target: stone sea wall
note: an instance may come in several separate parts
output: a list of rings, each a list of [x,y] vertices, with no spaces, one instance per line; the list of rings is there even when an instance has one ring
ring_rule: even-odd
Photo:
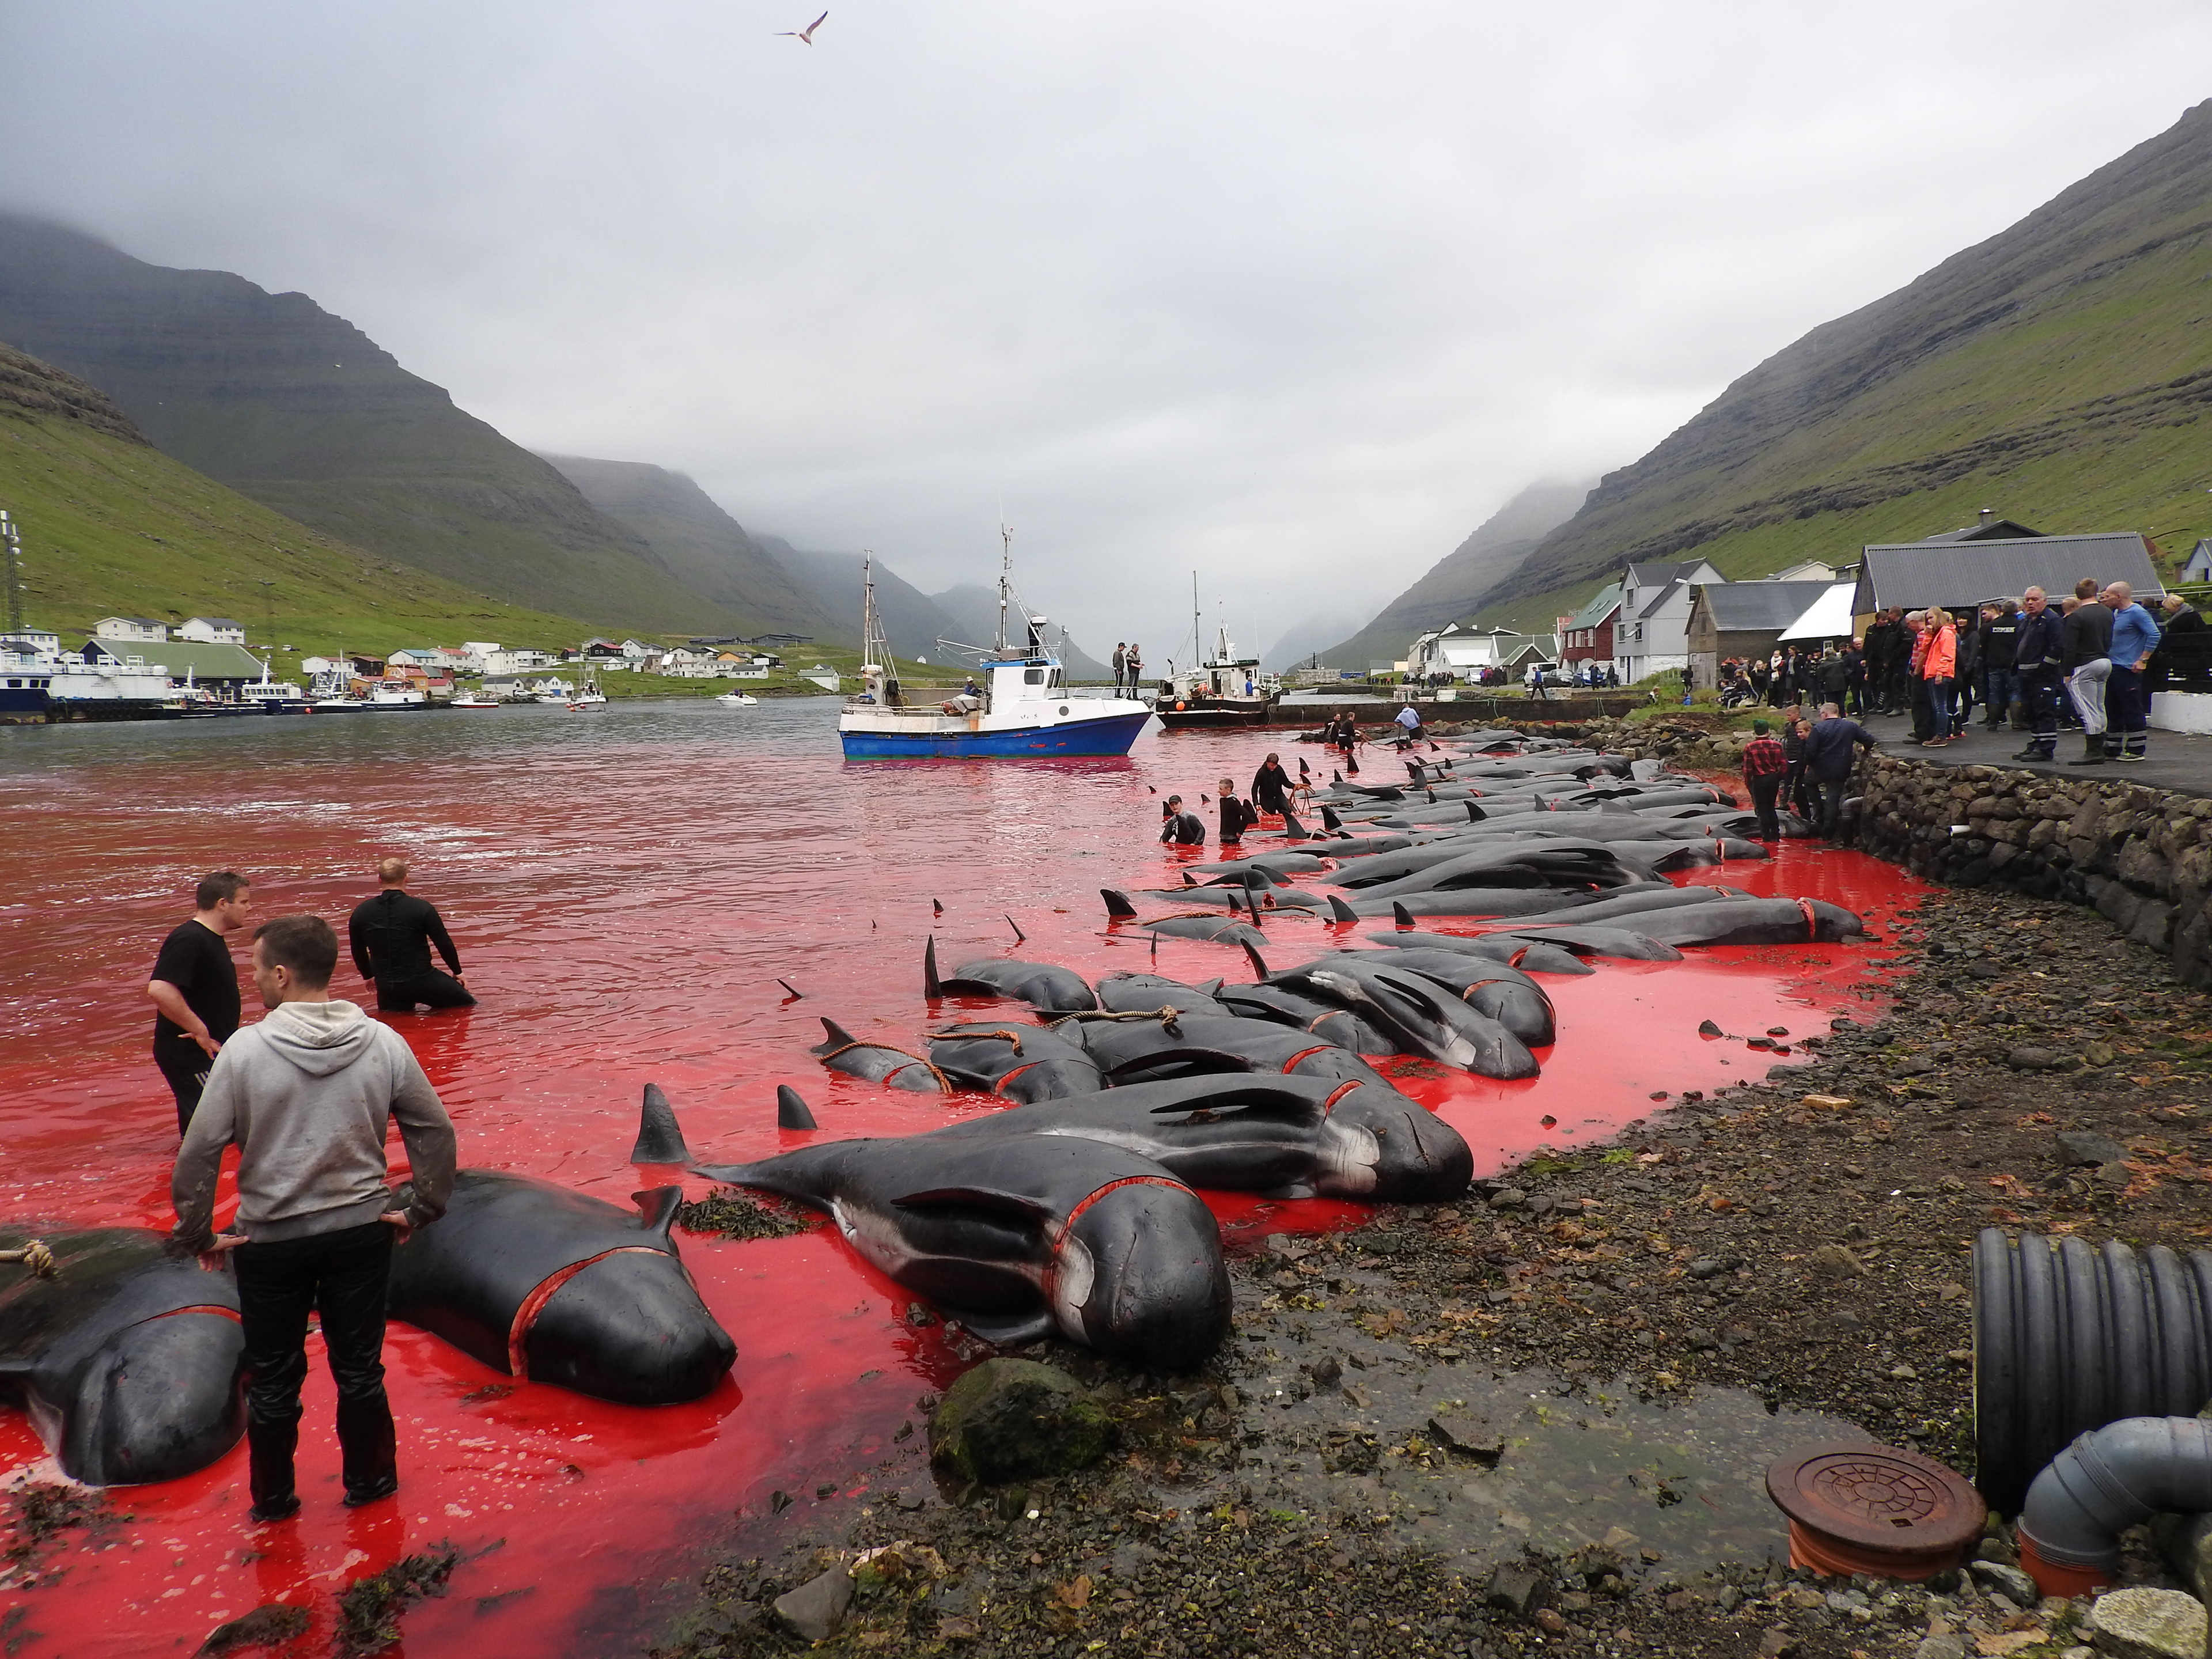
[[[1961,887],[2000,886],[2040,898],[2094,907],[2130,937],[2169,955],[2182,981],[2197,989],[2212,988],[2212,801],[2132,784],[2106,772],[2089,778],[1989,766],[1946,767],[1878,751],[1859,761],[1844,810],[1844,835],[1850,845],[1896,863],[1924,879]],[[1583,726],[1531,728],[1583,739],[1635,757],[1656,757],[1685,769],[1728,772],[1739,767],[1741,734],[1709,732],[1687,720],[1680,723],[1595,721]]]

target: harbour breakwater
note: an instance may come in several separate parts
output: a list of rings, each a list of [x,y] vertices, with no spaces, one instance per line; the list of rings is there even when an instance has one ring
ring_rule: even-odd
[[[2093,907],[2130,939],[2169,956],[2177,978],[2194,989],[2212,989],[2212,800],[2105,776],[2086,777],[1987,765],[1944,766],[1912,757],[1877,753],[1858,762],[1844,811],[1844,843],[1898,865],[1925,880],[1963,888],[1999,887],[2036,898]],[[1581,726],[1535,728],[1692,771],[1733,772],[1739,769],[1744,733],[1709,731],[1693,723],[1601,721]]]

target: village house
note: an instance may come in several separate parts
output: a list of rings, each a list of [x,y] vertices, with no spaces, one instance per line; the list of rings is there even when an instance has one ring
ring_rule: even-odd
[[[1726,579],[1708,561],[1633,563],[1627,567],[1620,581],[1621,599],[1614,629],[1614,665],[1623,684],[1632,684],[1646,675],[1683,669],[1688,663],[1687,630],[1692,586],[1723,584]]]
[[[1830,580],[1769,580],[1732,583],[1693,584],[1685,635],[1686,652],[1695,689],[1713,690],[1718,687],[1718,666],[1721,662],[1768,658],[1784,635],[1838,585]]]
[[[1614,656],[1615,624],[1621,605],[1621,585],[1617,582],[1607,585],[1571,616],[1559,619],[1559,654],[1561,664],[1571,672],[1578,670],[1583,663],[1595,660],[1609,665]]]
[[[132,617],[107,617],[98,619],[94,626],[94,633],[96,639],[157,643],[166,642],[171,635],[167,624],[152,619]]]
[[[1985,533],[2000,528],[2025,529],[2005,520],[1908,544],[1864,546],[1852,605],[1855,623],[1860,632],[1881,610],[1914,611],[1933,605],[1970,616],[1981,603],[1996,597],[2018,599],[2029,586],[2041,586],[2055,603],[2071,593],[2077,580],[2088,577],[2101,586],[2123,580],[2147,604],[2165,593],[2143,536],[2134,532],[2070,535],[1999,536]]]
[[[1407,660],[1397,668],[1419,683],[1430,684],[1445,681],[1478,682],[1487,670],[1515,674],[1531,658],[1551,660],[1548,646],[1530,635],[1500,628],[1482,632],[1465,632],[1455,623],[1417,636]]]
[[[235,620],[225,617],[193,617],[175,629],[176,637],[185,641],[245,645],[246,639],[245,628]]]

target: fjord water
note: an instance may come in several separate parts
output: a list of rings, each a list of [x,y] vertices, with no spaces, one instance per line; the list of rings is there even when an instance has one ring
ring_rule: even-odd
[[[829,1075],[807,1053],[827,1015],[860,1036],[920,1051],[935,1018],[921,997],[920,953],[933,927],[942,962],[1018,953],[1103,972],[1249,977],[1242,952],[1177,940],[1106,928],[1097,889],[1174,885],[1188,857],[1156,846],[1159,799],[1249,776],[1267,749],[1301,752],[1285,733],[1146,735],[1126,761],[843,763],[831,699],[726,710],[706,702],[97,726],[0,729],[0,1219],[167,1227],[173,1109],[149,1058],[145,978],[161,935],[188,913],[193,878],[229,866],[252,877],[258,918],[312,909],[341,924],[385,854],[405,853],[459,940],[477,1010],[394,1018],[456,1118],[464,1164],[541,1176],[617,1203],[666,1174],[627,1163],[644,1084],[668,1091],[696,1156],[734,1162],[804,1140],[774,1127],[775,1086],[799,1088],[829,1135],[910,1133],[991,1109],[981,1100],[901,1095]],[[395,1324],[386,1349],[405,1484],[397,1504],[338,1508],[331,1391],[314,1340],[297,1523],[248,1530],[243,1447],[196,1478],[112,1494],[125,1522],[61,1540],[63,1577],[19,1595],[10,1652],[96,1656],[193,1646],[225,1619],[283,1600],[328,1624],[333,1592],[404,1554],[447,1540],[468,1553],[448,1595],[407,1615],[406,1652],[597,1653],[642,1648],[716,1544],[771,1532],[788,1502],[933,1491],[916,1401],[959,1370],[944,1327],[908,1322],[909,1297],[823,1231],[751,1243],[678,1233],[685,1261],[740,1352],[732,1376],[702,1401],[658,1409],[622,1408],[501,1376],[424,1334]],[[1603,963],[1591,976],[1547,978],[1560,1027],[1540,1079],[1504,1084],[1405,1063],[1400,1082],[1462,1131],[1485,1173],[1540,1145],[1571,1148],[1656,1110],[1652,1097],[1759,1077],[1771,1057],[1696,1034],[1707,1018],[1738,1036],[1819,1030],[1878,995],[1881,943],[1694,950],[1680,963]],[[1771,862],[1698,872],[1694,878],[1836,901],[1882,924],[1919,890],[1870,859],[1796,843]],[[1268,1232],[1351,1225],[1358,1206],[1216,1197],[1233,1249]],[[37,1471],[44,1453],[22,1413],[0,1411],[0,1480]],[[1315,921],[1270,921],[1270,962],[1288,966],[1342,938]],[[951,1000],[935,1016],[1009,1015],[1004,1005]],[[336,994],[365,989],[342,962]],[[1369,777],[1398,773],[1378,749]]]

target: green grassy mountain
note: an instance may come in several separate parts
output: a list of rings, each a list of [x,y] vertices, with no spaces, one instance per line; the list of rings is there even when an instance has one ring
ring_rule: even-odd
[[[1548,533],[1571,517],[1592,489],[1590,483],[1541,482],[1523,489],[1356,634],[1318,652],[1321,663],[1342,669],[1364,669],[1370,659],[1401,659],[1414,636],[1467,616],[1518,570]]]
[[[43,221],[0,214],[0,338],[100,388],[167,455],[330,537],[515,605],[548,610],[605,627],[684,633],[743,631],[739,613],[690,589],[639,537],[603,515],[556,469],[454,406],[445,391],[409,373],[356,328],[299,294],[273,295],[229,272],[176,270],[142,262],[100,240]]]
[[[134,615],[179,623],[193,615],[228,615],[242,623],[257,645],[274,640],[315,653],[345,646],[370,652],[475,637],[544,647],[574,644],[581,632],[576,621],[506,604],[348,544],[290,520],[182,465],[152,446],[124,411],[101,392],[47,364],[0,345],[0,501],[21,526],[27,624],[56,631],[74,646],[103,614]]]
[[[689,588],[744,620],[743,633],[789,632],[819,640],[858,642],[857,608],[835,615],[688,476],[651,465],[548,454],[542,457],[574,485],[592,506],[640,538],[659,562]]]
[[[1732,577],[1761,574],[1804,557],[1850,562],[1865,543],[1907,541],[1972,522],[1983,507],[2049,532],[2137,530],[2181,553],[2212,527],[2212,459],[2205,449],[2212,382],[2212,100],[1997,234],[1954,256],[1899,291],[1817,329],[1755,368],[1638,462],[1605,477],[1584,507],[1484,596],[1476,620],[1541,625],[1634,561],[1702,556]]]

